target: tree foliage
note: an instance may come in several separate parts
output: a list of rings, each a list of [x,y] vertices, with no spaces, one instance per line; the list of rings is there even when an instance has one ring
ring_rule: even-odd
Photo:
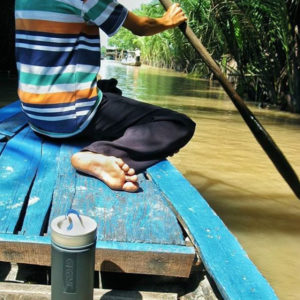
[[[179,2],[188,16],[189,24],[216,61],[226,67],[226,62],[229,58],[235,61],[237,66],[234,71],[239,92],[251,100],[255,100],[265,103],[276,104],[283,108],[300,113],[300,82],[299,25],[300,19],[299,8],[300,0],[214,0],[183,0]],[[151,37],[136,37],[124,29],[110,40],[110,44],[126,49],[141,48],[143,62],[157,66],[170,68],[180,71],[196,73],[207,77],[211,76],[210,72],[200,59],[198,55],[188,43],[179,30],[170,30]],[[165,13],[159,2],[156,0],[134,12],[137,14],[158,17]]]

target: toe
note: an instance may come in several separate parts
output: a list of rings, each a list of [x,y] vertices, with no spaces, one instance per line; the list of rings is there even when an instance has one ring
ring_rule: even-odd
[[[135,192],[139,189],[139,185],[136,183],[131,182],[127,182],[123,185],[122,189],[127,192]]]
[[[130,176],[131,176],[135,174],[135,170],[132,168],[131,168],[125,173]]]
[[[125,176],[126,181],[129,182],[137,182],[138,180],[138,179],[137,175],[134,175],[130,176]]]
[[[128,172],[130,168],[129,167],[125,162],[123,166],[122,165],[122,169],[124,172]]]
[[[115,161],[120,168],[122,168],[124,165],[125,164],[123,160],[122,159],[113,157],[115,160]]]
[[[78,152],[74,154],[73,154],[71,158],[71,164],[74,165],[72,166],[76,168],[78,165],[80,160],[81,154],[82,153]]]

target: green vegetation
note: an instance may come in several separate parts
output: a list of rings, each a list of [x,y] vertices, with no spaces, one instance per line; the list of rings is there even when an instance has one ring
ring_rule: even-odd
[[[300,0],[294,0],[194,0],[181,0],[180,3],[189,18],[189,24],[216,61],[221,65],[225,72],[235,79],[238,91],[245,98],[265,104],[276,104],[282,109],[300,113],[300,54],[299,50],[300,42],[299,29],[300,21],[299,14]],[[180,71],[197,74],[202,77],[211,77],[210,72],[183,36],[179,30],[171,30],[152,37],[136,37],[123,28],[117,35],[110,39],[109,44],[123,49],[132,50],[140,47],[143,63],[174,69]],[[157,0],[148,5],[144,5],[134,13],[155,17],[163,15],[163,9]]]

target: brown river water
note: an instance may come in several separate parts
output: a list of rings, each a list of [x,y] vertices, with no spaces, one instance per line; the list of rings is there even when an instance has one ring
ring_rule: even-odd
[[[191,142],[170,160],[200,192],[236,237],[261,272],[271,284],[279,298],[285,300],[300,299],[300,233],[300,202],[292,192],[255,139],[234,106],[218,83],[199,79],[192,79],[183,74],[145,66],[139,67],[124,66],[115,62],[102,61],[101,78],[117,78],[125,96],[173,109],[188,115],[197,123],[197,129]],[[254,105],[249,105],[252,111],[270,134],[296,171],[300,176],[300,115],[296,115],[272,110],[260,109]],[[1,90],[0,105],[13,101],[15,85],[12,81],[4,83],[2,78],[0,85]]]

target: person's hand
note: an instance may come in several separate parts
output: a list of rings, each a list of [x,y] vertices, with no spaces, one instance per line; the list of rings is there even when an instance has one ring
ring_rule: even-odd
[[[156,34],[168,29],[173,28],[179,25],[187,20],[187,18],[184,13],[182,9],[178,3],[174,3],[174,4],[170,6],[163,16],[159,18],[155,18],[145,17],[139,16],[129,11],[126,19],[123,26],[129,30],[134,34],[140,36],[147,36]]]
[[[164,23],[167,27],[172,28],[177,26],[186,21],[187,21],[187,18],[184,13],[179,3],[174,3],[173,5],[169,7],[165,14],[164,14],[162,18]]]

